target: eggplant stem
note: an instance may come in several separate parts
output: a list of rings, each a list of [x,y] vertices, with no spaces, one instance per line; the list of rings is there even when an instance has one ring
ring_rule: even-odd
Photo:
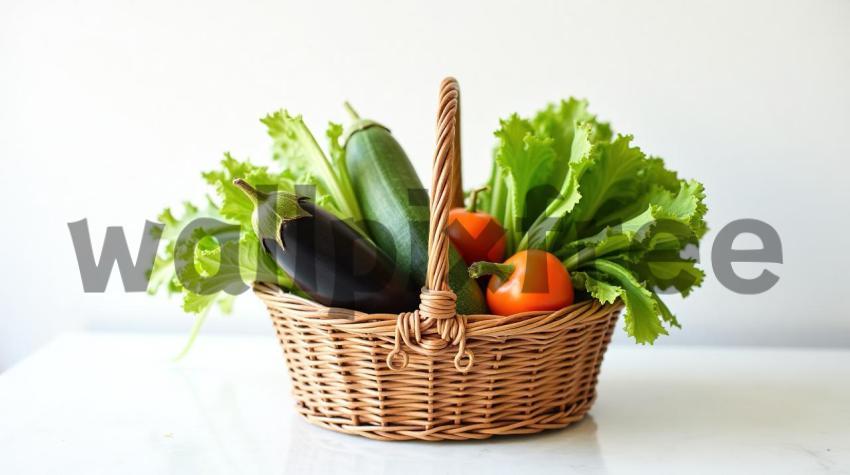
[[[495,275],[504,282],[505,281],[510,278],[515,269],[515,266],[511,264],[501,264],[483,261],[473,263],[469,267],[469,274],[474,280],[486,275]]]
[[[233,184],[239,188],[250,198],[252,202],[256,205],[261,201],[267,197],[267,195],[257,190],[241,178],[233,179]]]

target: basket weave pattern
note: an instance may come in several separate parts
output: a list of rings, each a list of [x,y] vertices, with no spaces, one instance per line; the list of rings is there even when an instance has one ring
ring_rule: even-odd
[[[369,314],[343,309],[329,308],[265,284],[255,284],[255,292],[266,304],[283,348],[299,412],[310,422],[326,428],[382,440],[449,440],[482,439],[501,434],[524,434],[563,427],[582,418],[592,405],[602,357],[608,345],[621,305],[587,301],[553,312],[531,312],[509,317],[490,315],[458,315],[455,311],[455,295],[447,286],[448,240],[444,231],[452,203],[457,201],[459,137],[458,130],[459,94],[456,80],[448,79],[441,84],[437,131],[437,144],[431,188],[428,271],[419,309],[399,315]]]

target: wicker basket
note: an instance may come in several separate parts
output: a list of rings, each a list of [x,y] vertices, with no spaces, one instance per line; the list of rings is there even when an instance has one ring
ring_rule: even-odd
[[[265,284],[255,284],[255,292],[267,305],[285,355],[298,411],[311,423],[337,431],[383,440],[450,440],[483,439],[495,435],[532,433],[563,427],[582,418],[593,404],[599,368],[621,307],[588,300],[554,312],[531,312],[508,317],[489,315],[456,315],[455,297],[446,284],[448,241],[443,231],[459,178],[459,135],[458,128],[459,95],[457,82],[449,77],[441,85],[437,128],[438,135],[431,189],[428,271],[419,309],[402,315],[364,313],[326,307]]]

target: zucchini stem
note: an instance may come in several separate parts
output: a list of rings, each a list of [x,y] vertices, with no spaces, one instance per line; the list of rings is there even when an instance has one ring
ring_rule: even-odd
[[[361,119],[360,115],[355,110],[348,101],[345,101],[343,105],[353,122]]]
[[[469,267],[469,275],[474,279],[487,275],[494,275],[503,281],[505,281],[511,276],[515,269],[515,266],[511,264],[501,264],[483,261],[473,263]]]

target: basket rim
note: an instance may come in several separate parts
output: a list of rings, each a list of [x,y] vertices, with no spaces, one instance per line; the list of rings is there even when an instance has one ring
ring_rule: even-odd
[[[554,311],[531,311],[508,316],[489,314],[464,315],[467,323],[466,336],[473,338],[497,338],[563,330],[567,327],[577,327],[591,324],[600,319],[610,318],[624,307],[623,302],[619,299],[612,303],[603,303],[593,299],[588,299]],[[253,284],[253,291],[269,308],[285,312],[287,318],[295,319],[304,324],[316,327],[329,328],[350,333],[376,336],[393,337],[399,314],[381,313],[371,314],[349,309],[325,306],[309,299],[287,292],[273,284],[258,282]]]

